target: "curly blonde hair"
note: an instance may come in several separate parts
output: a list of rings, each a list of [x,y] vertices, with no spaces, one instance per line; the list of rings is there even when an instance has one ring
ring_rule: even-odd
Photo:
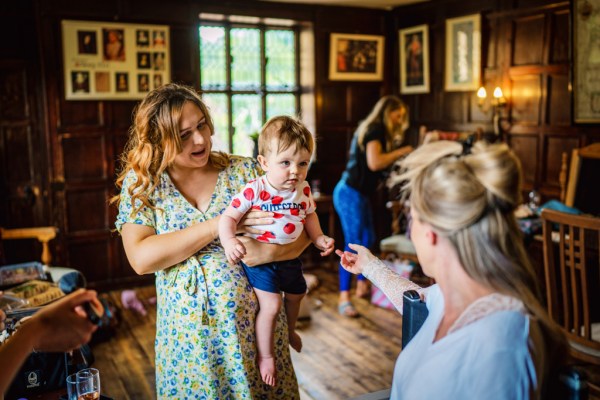
[[[519,159],[506,144],[489,144],[482,141],[474,143],[472,150],[458,142],[446,141],[436,141],[422,146],[405,158],[401,163],[404,173],[396,179],[405,182],[402,190],[404,198],[410,197],[410,206],[416,210],[420,220],[429,224],[440,235],[449,239],[456,251],[463,268],[470,277],[481,284],[498,292],[521,300],[532,316],[539,321],[542,327],[547,348],[552,348],[560,364],[564,355],[565,339],[560,329],[550,318],[542,304],[536,275],[525,250],[522,236],[514,215],[514,210],[521,201],[521,167]],[[547,374],[557,365],[550,363],[544,366]]]
[[[120,158],[120,168],[116,182],[116,186],[121,190],[126,176],[132,169],[138,180],[128,188],[132,203],[132,214],[136,213],[144,206],[156,209],[149,201],[149,196],[158,185],[160,175],[171,166],[175,158],[182,148],[179,125],[183,107],[186,102],[190,102],[196,105],[204,115],[211,134],[214,134],[214,126],[208,109],[196,91],[190,87],[172,83],[160,87],[149,93],[134,110],[134,122],[129,131],[129,139]],[[219,169],[224,169],[228,162],[228,157],[225,153],[217,152],[211,152],[209,159],[210,164]],[[111,199],[111,204],[119,205],[121,196],[117,195]]]

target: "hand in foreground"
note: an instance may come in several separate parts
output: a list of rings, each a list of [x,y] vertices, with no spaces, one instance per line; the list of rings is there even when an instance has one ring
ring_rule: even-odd
[[[269,225],[274,223],[273,217],[275,213],[263,211],[249,211],[244,215],[240,221],[237,226],[237,233],[249,233],[261,235],[261,234],[265,233],[265,230],[255,228],[252,226],[259,225]]]
[[[235,237],[223,242],[222,242],[228,262],[234,264],[238,263],[246,254],[246,249],[240,240]]]
[[[356,254],[351,252],[347,251],[336,250],[336,254],[340,257],[340,262],[343,268],[350,272],[354,274],[361,274],[365,266],[370,262],[377,259],[366,247],[360,245],[354,244],[349,244],[349,247],[356,252]]]
[[[334,246],[335,240],[325,235],[321,235],[316,239],[314,243],[316,247],[323,251],[319,254],[324,257],[332,253],[334,249]]]
[[[98,328],[88,320],[82,305],[87,302],[92,302],[96,309],[103,309],[102,305],[97,298],[96,291],[81,289],[57,301],[44,307],[23,325],[20,329],[31,329],[39,333],[33,345],[36,350],[51,352],[66,352],[79,347],[89,341],[93,332]]]

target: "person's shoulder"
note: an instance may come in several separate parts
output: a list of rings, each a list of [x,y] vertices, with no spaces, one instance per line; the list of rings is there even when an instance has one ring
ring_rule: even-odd
[[[477,337],[482,339],[482,348],[501,350],[507,348],[512,351],[521,346],[527,347],[529,332],[530,321],[528,316],[518,311],[505,310],[499,311],[489,315],[478,322],[477,327],[478,333]]]
[[[369,125],[367,129],[366,136],[368,138],[377,138],[385,135],[385,131],[386,129],[384,125],[380,123],[376,122]]]

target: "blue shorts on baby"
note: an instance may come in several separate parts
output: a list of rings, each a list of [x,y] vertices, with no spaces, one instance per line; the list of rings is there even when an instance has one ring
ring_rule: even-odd
[[[302,262],[297,258],[290,260],[263,264],[253,267],[248,266],[243,263],[241,263],[251,286],[257,289],[272,293],[280,293],[281,291],[291,294],[305,294],[307,290],[307,284],[302,272]]]

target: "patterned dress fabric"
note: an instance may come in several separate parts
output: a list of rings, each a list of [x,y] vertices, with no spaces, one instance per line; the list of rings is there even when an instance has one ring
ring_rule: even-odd
[[[278,384],[273,388],[263,384],[256,362],[255,321],[258,303],[241,266],[228,264],[220,243],[216,240],[190,258],[170,268],[156,272],[157,303],[156,362],[156,389],[158,398],[181,399],[299,399],[298,387],[290,357],[285,314],[281,312],[277,321],[274,340]],[[131,198],[127,190],[135,181],[136,175],[131,170],[124,181],[116,227],[120,231],[124,223],[133,223],[153,227],[159,235],[176,231],[220,215],[231,202],[232,198],[249,180],[257,178],[259,172],[258,165],[253,159],[231,156],[229,165],[220,173],[209,207],[203,212],[192,206],[176,188],[167,173],[161,174],[159,185],[150,197],[151,203],[159,209],[154,210],[144,207],[132,216]]]

